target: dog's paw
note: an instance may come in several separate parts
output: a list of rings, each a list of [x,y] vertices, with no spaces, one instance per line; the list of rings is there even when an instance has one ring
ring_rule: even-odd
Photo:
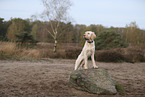
[[[100,68],[98,66],[94,66],[95,70],[96,69]]]

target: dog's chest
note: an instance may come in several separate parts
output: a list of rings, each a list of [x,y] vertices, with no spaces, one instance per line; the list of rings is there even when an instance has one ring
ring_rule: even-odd
[[[93,50],[91,49],[90,49],[86,50],[86,52],[87,56],[91,56],[93,52]]]
[[[95,49],[94,43],[90,43],[92,44],[86,42],[82,52],[82,54],[87,56],[88,57],[89,57],[94,53]]]
[[[86,49],[86,53],[88,57],[92,55],[94,51],[94,47],[92,46],[91,46]]]

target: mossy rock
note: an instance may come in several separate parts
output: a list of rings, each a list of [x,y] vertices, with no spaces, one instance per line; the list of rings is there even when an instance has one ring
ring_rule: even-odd
[[[115,83],[112,79],[108,72],[104,69],[98,68],[100,69],[91,69],[77,70],[72,72],[70,76],[69,83],[70,86],[76,89],[89,92],[89,93],[106,95],[112,95],[117,94],[116,88],[115,87]]]

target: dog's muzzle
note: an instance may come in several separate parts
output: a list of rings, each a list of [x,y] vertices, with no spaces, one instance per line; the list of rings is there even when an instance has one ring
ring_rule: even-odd
[[[83,37],[85,40],[89,40],[88,37],[87,39],[85,34],[84,33]]]

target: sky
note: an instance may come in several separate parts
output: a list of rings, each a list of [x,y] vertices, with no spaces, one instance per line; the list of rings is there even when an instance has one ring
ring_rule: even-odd
[[[132,22],[136,22],[139,28],[144,29],[145,29],[145,0],[72,0],[73,5],[69,11],[69,15],[73,18],[72,21],[73,24],[84,24],[88,26],[91,24],[100,24],[106,27],[112,27],[110,26],[117,27],[124,27]],[[13,18],[20,18],[24,19],[31,18],[31,15],[35,15],[40,14],[43,10],[43,5],[41,0],[0,0],[0,17],[5,19],[5,21],[10,20],[11,16]]]

